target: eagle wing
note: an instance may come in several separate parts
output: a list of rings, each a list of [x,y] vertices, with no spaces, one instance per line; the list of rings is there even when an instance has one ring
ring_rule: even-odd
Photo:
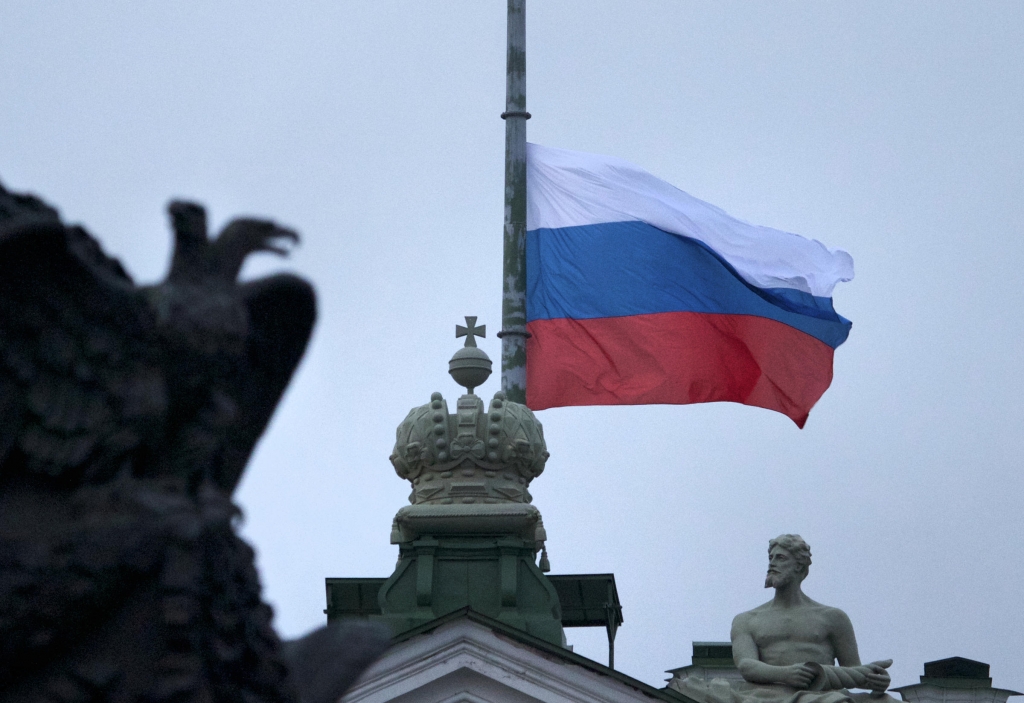
[[[67,487],[84,482],[100,482],[131,466],[134,455],[150,434],[159,432],[165,404],[164,377],[149,351],[153,323],[145,302],[119,264],[103,255],[95,241],[82,228],[64,226],[55,218],[17,218],[0,223],[0,480],[52,479]]]
[[[258,440],[264,431],[307,346],[316,317],[316,301],[312,286],[300,278],[285,273],[240,285],[249,320],[249,330],[245,345],[245,372],[239,376],[232,393],[239,413],[225,433],[221,465],[222,476],[218,482],[229,494],[233,491]]]

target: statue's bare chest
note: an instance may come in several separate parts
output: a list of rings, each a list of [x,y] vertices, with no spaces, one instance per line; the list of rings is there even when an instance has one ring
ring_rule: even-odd
[[[769,610],[754,614],[750,621],[750,629],[752,637],[760,649],[764,650],[780,643],[797,643],[809,645],[830,645],[830,629],[828,619],[815,609],[793,609],[791,610]]]

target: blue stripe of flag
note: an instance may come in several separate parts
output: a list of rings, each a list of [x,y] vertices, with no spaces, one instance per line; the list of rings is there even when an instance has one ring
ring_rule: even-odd
[[[834,311],[831,299],[788,288],[761,289],[744,281],[728,263],[701,242],[665,231],[643,222],[629,221],[531,231],[527,232],[527,321],[567,318],[586,319],[670,312],[689,312],[752,315],[776,320],[815,337],[834,349],[846,340],[852,324]]]

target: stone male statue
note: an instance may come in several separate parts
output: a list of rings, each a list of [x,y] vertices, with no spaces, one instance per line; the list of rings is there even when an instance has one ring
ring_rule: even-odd
[[[852,623],[843,611],[817,603],[802,593],[801,584],[808,574],[811,558],[810,548],[799,535],[785,534],[769,541],[769,566],[764,587],[776,589],[774,598],[761,606],[740,614],[733,621],[731,635],[734,661],[744,681],[676,679],[669,685],[693,698],[708,703],[838,703],[865,698],[893,700],[884,694],[891,681],[886,669],[893,663],[890,659],[861,665]],[[851,694],[849,688],[868,689],[871,693]]]

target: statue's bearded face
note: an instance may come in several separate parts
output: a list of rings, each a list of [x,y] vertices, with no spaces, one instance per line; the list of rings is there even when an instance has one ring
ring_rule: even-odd
[[[787,585],[795,581],[800,583],[806,575],[806,569],[794,558],[792,554],[780,546],[774,546],[769,553],[769,566],[765,582],[765,588],[779,588]]]

